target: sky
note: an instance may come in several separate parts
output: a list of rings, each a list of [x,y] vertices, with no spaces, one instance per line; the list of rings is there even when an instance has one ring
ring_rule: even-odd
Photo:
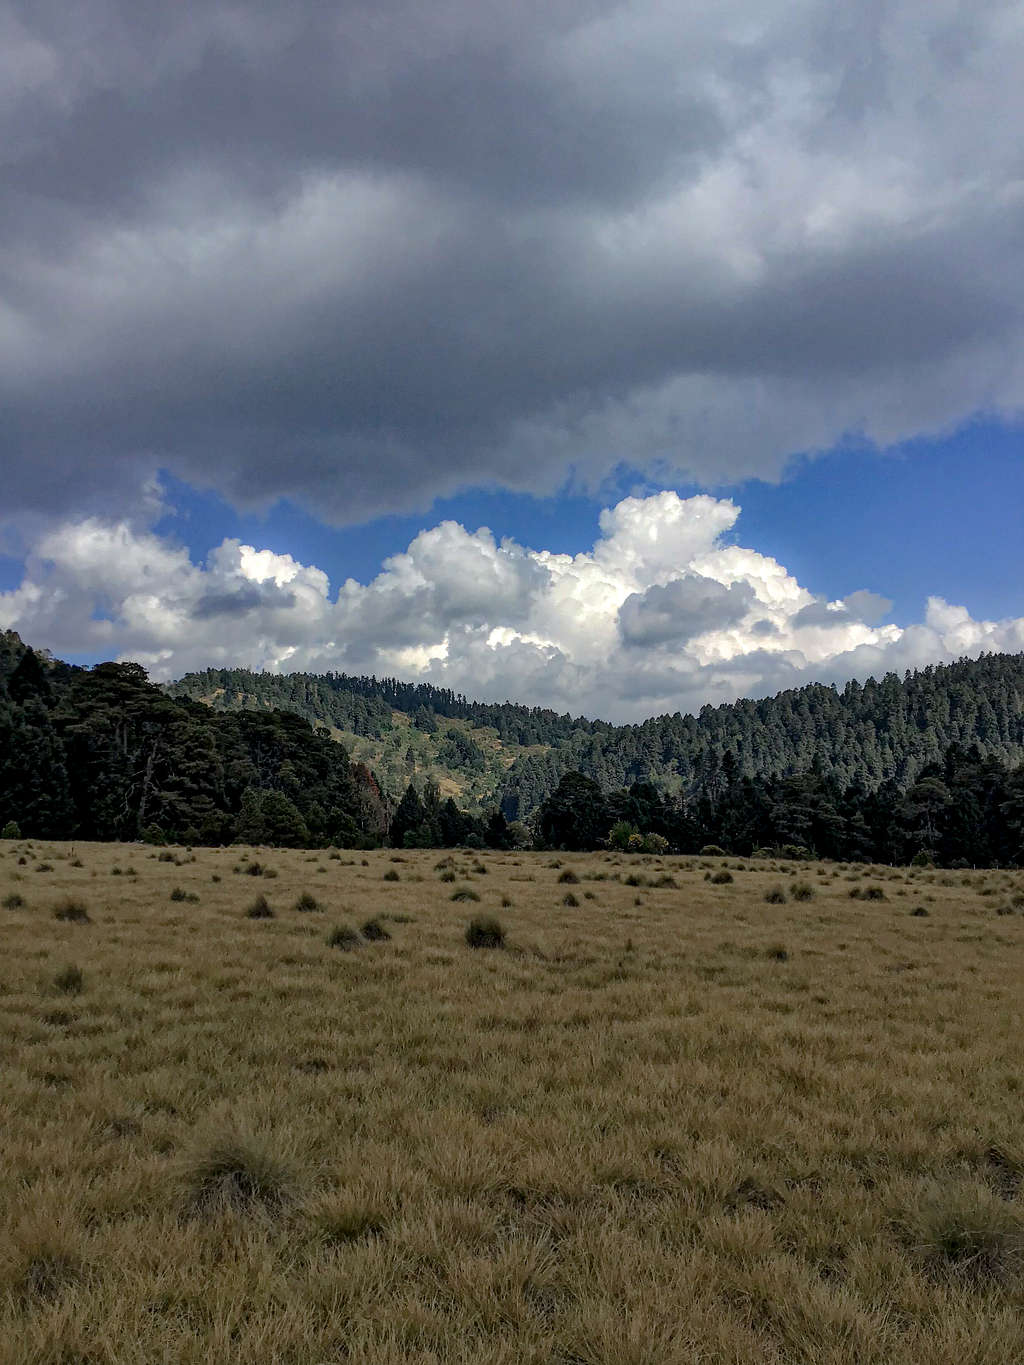
[[[1024,15],[1017,1],[873,0],[848,8],[817,0],[519,0],[156,3],[144,0],[0,0],[0,626],[75,662],[136,658],[159,680],[210,665],[384,673],[619,721],[1024,646]]]

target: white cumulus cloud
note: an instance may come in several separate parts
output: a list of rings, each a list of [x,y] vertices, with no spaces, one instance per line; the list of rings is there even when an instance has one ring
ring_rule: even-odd
[[[106,654],[139,660],[160,680],[208,666],[246,666],[259,669],[390,673],[434,682],[482,699],[510,699],[622,721],[770,692],[814,680],[836,682],[981,652],[1024,650],[1024,620],[976,621],[965,608],[932,596],[920,623],[882,624],[891,604],[877,592],[855,587],[842,599],[828,602],[797,581],[780,563],[752,548],[722,543],[741,513],[733,502],[702,495],[685,499],[668,491],[645,497],[629,497],[601,514],[599,535],[591,549],[573,556],[529,547],[448,521],[421,532],[367,584],[348,579],[333,590],[325,572],[292,556],[226,539],[199,565],[181,548],[146,530],[90,518],[70,522],[41,536],[27,560],[23,583],[0,597],[0,625],[58,653]]]

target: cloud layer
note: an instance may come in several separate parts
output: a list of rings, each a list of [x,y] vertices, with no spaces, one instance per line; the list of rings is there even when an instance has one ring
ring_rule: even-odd
[[[0,627],[14,627],[26,640],[64,653],[87,652],[139,659],[160,679],[207,666],[246,666],[281,671],[344,670],[423,679],[487,700],[510,699],[622,721],[775,691],[812,680],[841,681],[987,651],[1024,651],[1024,620],[974,621],[964,608],[930,597],[923,622],[904,627],[882,623],[891,604],[875,592],[859,590],[831,603],[815,596],[774,559],[726,541],[740,513],[733,501],[663,492],[646,498],[628,498],[601,514],[600,535],[590,551],[572,556],[528,548],[449,521],[423,531],[367,585],[349,579],[334,592],[324,572],[288,556],[225,539],[200,566],[184,550],[124,522],[77,520],[48,533],[31,554],[21,586],[0,596]]]
[[[818,0],[630,0],[437,0],[342,0],[338,5],[120,0],[0,0],[0,164],[0,455],[5,473],[3,514],[130,511],[158,466],[250,505],[290,495],[337,522],[427,506],[435,496],[481,482],[550,490],[570,473],[592,485],[620,461],[715,484],[776,475],[792,452],[827,448],[850,433],[883,443],[941,429],[979,411],[1019,414],[1024,396],[1024,188],[1018,131],[1024,121],[1024,22],[1013,0],[885,0],[850,8]]]

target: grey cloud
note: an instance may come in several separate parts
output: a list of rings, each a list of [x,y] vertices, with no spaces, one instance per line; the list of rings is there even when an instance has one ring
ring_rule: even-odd
[[[871,625],[881,622],[891,611],[893,604],[892,600],[868,590],[859,590],[846,596],[843,600],[845,607],[855,618]]]
[[[793,627],[826,627],[844,623],[849,620],[849,613],[845,607],[837,609],[831,609],[823,598],[806,606],[796,613],[792,619]]]
[[[619,612],[619,625],[622,638],[627,644],[644,647],[669,643],[681,643],[711,630],[724,628],[739,621],[746,614],[754,600],[754,591],[748,583],[735,583],[727,587],[714,580],[696,574],[663,585],[652,586],[642,593],[631,594],[623,603]]]
[[[826,448],[850,433],[884,444],[960,421],[977,410],[1015,414],[1024,402],[1024,298],[1009,282],[1024,277],[1022,206],[1005,188],[1019,180],[1020,54],[991,4],[953,22],[922,0],[888,0],[841,15],[833,5],[736,4],[717,11],[651,1],[372,3],[165,6],[152,0],[8,0],[0,222],[0,446],[7,513],[131,505],[159,465],[250,507],[288,495],[337,523],[426,505],[436,496],[483,481],[550,490],[569,474],[594,482],[621,460],[714,483],[778,474],[792,453]],[[757,40],[735,38],[756,17]]]
[[[198,599],[192,613],[199,620],[208,620],[216,617],[239,616],[260,608],[276,608],[287,609],[293,607],[296,601],[294,592],[281,589],[274,584],[246,584],[235,588],[207,593]]]

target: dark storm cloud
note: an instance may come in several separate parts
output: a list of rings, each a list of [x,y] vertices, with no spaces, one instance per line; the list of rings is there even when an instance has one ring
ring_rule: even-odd
[[[621,460],[716,482],[777,473],[788,456],[860,432],[883,443],[1022,402],[1024,201],[1019,193],[1020,39],[996,3],[951,20],[936,6],[882,1],[840,18],[830,5],[597,2],[286,5],[0,2],[0,442],[6,510],[129,507],[158,466],[250,505],[287,495],[338,521],[424,505],[437,495],[480,481],[551,489],[571,470],[591,481]]]
[[[293,592],[281,589],[272,583],[251,584],[247,583],[232,590],[206,593],[196,601],[192,614],[198,620],[238,616],[263,608],[278,608],[286,610],[295,606],[296,598]]]

